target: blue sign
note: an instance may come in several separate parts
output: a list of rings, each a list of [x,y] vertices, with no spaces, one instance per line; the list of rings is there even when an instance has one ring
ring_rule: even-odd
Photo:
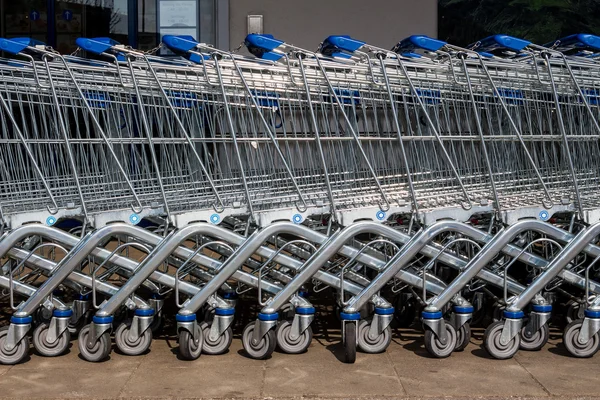
[[[71,21],[73,18],[73,13],[72,11],[67,9],[68,10],[64,10],[62,14],[62,18],[66,21]]]
[[[32,10],[29,15],[29,16],[32,21],[36,21],[39,20],[40,16],[40,13],[36,10]]]

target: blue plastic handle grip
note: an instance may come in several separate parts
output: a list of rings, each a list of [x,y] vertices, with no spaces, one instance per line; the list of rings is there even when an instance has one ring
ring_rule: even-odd
[[[420,49],[434,52],[440,50],[443,46],[447,45],[447,43],[437,39],[434,39],[424,35],[413,35],[399,42],[392,50],[393,52],[398,53],[410,53],[417,49]]]
[[[322,46],[322,50],[338,51],[345,51],[351,53],[356,51],[366,44],[365,42],[355,39],[354,39],[347,35],[333,35],[326,38],[323,42]]]
[[[264,51],[271,51],[281,46],[284,42],[274,38],[272,35],[266,34],[250,34],[246,36],[244,43],[249,49],[250,47],[260,49]]]
[[[545,44],[544,47],[551,47],[558,43],[556,48],[560,50],[581,49],[587,49],[600,50],[600,37],[595,35],[587,34],[575,34],[560,39],[554,42]]]
[[[101,54],[106,52],[114,46],[120,44],[120,43],[110,38],[104,37],[97,38],[80,38],[76,39],[76,44],[81,48],[86,51],[96,54]]]
[[[283,57],[283,55],[272,51],[279,47],[285,42],[275,39],[272,35],[266,34],[250,34],[246,36],[244,43],[248,50],[255,56],[262,59],[272,61],[277,61]]]
[[[526,40],[513,37],[506,35],[493,35],[479,41],[477,45],[473,44],[468,47],[472,48],[475,47],[474,50],[488,52],[499,49],[506,49],[514,51],[519,52],[531,44],[532,43]]]
[[[186,35],[165,35],[162,39],[163,42],[167,47],[175,52],[182,52],[186,53],[193,49],[197,47],[198,43],[192,36]]]
[[[18,54],[30,46],[45,45],[43,42],[29,38],[22,37],[18,38],[14,38],[8,39],[0,38],[0,50],[5,51],[14,55]]]

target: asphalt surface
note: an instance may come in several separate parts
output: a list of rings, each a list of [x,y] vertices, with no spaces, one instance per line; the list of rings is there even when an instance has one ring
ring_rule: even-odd
[[[600,395],[600,356],[589,359],[573,359],[560,344],[560,331],[552,331],[550,343],[539,352],[519,352],[514,359],[502,361],[491,359],[481,346],[482,330],[475,330],[470,344],[465,351],[444,359],[430,358],[422,345],[422,333],[412,330],[395,330],[393,342],[387,352],[375,355],[358,353],[356,364],[341,363],[342,351],[337,332],[317,336],[306,353],[298,355],[288,355],[276,351],[269,360],[259,361],[245,357],[239,337],[235,338],[229,353],[218,356],[203,356],[191,363],[177,358],[177,343],[173,337],[155,339],[149,352],[139,357],[128,357],[113,351],[109,360],[94,365],[79,358],[77,342],[73,341],[69,353],[57,358],[44,358],[32,352],[27,362],[13,366],[0,366],[0,398],[182,398],[358,398],[451,398],[462,399],[485,398],[593,398]]]

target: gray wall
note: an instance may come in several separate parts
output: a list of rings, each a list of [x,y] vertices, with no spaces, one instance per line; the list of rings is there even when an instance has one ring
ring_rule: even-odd
[[[310,50],[315,50],[320,42],[327,36],[337,34],[346,34],[371,44],[386,48],[390,48],[401,39],[413,34],[424,34],[437,37],[437,0],[229,0],[230,45],[232,49],[237,47],[243,40],[247,33],[247,14],[263,14],[264,33],[269,33],[282,40]]]

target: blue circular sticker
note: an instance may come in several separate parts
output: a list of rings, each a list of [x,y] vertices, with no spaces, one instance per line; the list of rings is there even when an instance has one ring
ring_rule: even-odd
[[[381,221],[385,219],[386,217],[386,213],[383,211],[378,211],[376,214],[376,218]]]
[[[136,225],[140,222],[141,218],[137,214],[134,214],[130,215],[129,219],[132,224]]]
[[[294,214],[296,215],[293,215],[292,220],[294,223],[299,224],[303,221],[303,219],[302,215],[298,214]]]
[[[55,217],[51,216],[49,216],[46,220],[47,225],[50,226],[54,225],[56,223],[57,219]]]
[[[548,220],[550,216],[548,212],[549,211],[544,210],[539,213],[539,219],[543,221],[544,221]]]
[[[216,224],[218,224],[219,223],[221,219],[219,215],[215,213],[210,216],[210,219],[211,223]]]

